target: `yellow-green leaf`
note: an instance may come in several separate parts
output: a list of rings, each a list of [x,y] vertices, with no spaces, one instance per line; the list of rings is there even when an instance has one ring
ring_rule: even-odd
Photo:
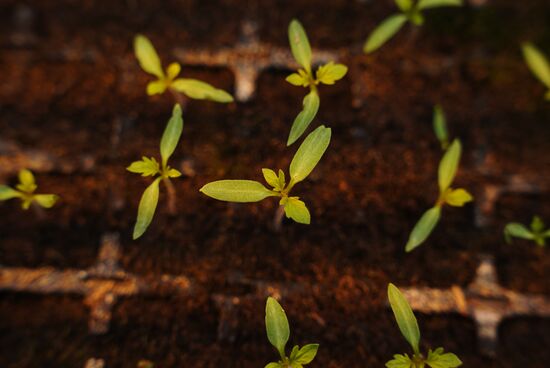
[[[405,249],[407,253],[411,251],[420,245],[426,240],[433,230],[437,224],[439,220],[441,212],[441,208],[437,206],[430,209],[424,213],[413,229],[410,235],[407,243]]]
[[[262,168],[262,171],[265,181],[276,190],[280,191],[280,190],[284,189],[279,186],[279,179],[277,175],[273,170],[266,168]]]
[[[435,134],[441,145],[442,149],[447,149],[449,144],[449,140],[445,115],[443,109],[439,104],[434,107],[433,118],[433,127]]]
[[[131,163],[131,165],[126,169],[130,172],[140,174],[145,177],[148,176],[153,176],[160,173],[160,168],[159,164],[154,157],[148,158],[143,156],[141,161],[136,161]]]
[[[194,79],[177,78],[171,85],[172,88],[179,92],[183,93],[189,97],[195,99],[200,99],[209,100],[222,103],[228,103],[233,101],[233,97],[228,93],[223,90],[214,87],[207,83]]]
[[[301,112],[296,117],[291,128],[287,142],[287,146],[289,146],[299,139],[311,122],[315,117],[318,111],[320,102],[319,97],[316,91],[312,90],[303,100],[303,108]]]
[[[462,150],[460,141],[457,139],[455,139],[445,153],[440,163],[438,173],[438,178],[440,193],[444,193],[446,189],[448,189],[452,183],[456,174],[460,160]]]
[[[466,203],[472,201],[473,199],[472,195],[464,189],[460,188],[459,189],[447,190],[444,196],[444,202],[452,206],[458,207],[462,207]]]
[[[159,194],[159,183],[161,178],[157,178],[147,187],[142,196],[139,205],[136,223],[134,227],[133,235],[133,239],[135,240],[142,236],[152,221],[155,213],[158,202]]]
[[[392,360],[388,361],[385,365],[386,368],[416,368],[414,363],[412,361],[407,354],[395,354]]]
[[[371,33],[364,46],[364,53],[370,53],[378,49],[392,37],[400,30],[407,20],[406,16],[402,14],[397,14],[391,16],[385,20]]]
[[[390,304],[392,310],[399,328],[402,334],[411,346],[416,355],[419,353],[420,332],[416,318],[409,304],[399,289],[394,285],[390,283],[388,286],[388,297]]]
[[[305,179],[316,166],[326,150],[330,142],[331,136],[331,129],[322,125],[309,134],[302,143],[294,156],[290,166],[290,175],[292,182],[296,183]]]
[[[181,65],[175,61],[168,66],[167,70],[167,78],[171,80],[175,79],[179,74],[181,70]]]
[[[33,195],[33,199],[42,207],[46,208],[50,208],[54,206],[57,201],[59,197],[57,195],[51,194],[36,194],[38,195]]]
[[[22,196],[22,194],[14,189],[8,186],[4,185],[0,185],[0,200],[8,200],[14,198],[18,198]]]
[[[285,213],[287,218],[290,218],[299,223],[304,224],[310,224],[310,214],[304,202],[298,199],[298,197],[288,197],[281,200],[281,205],[283,205]]]
[[[304,365],[311,363],[315,357],[319,348],[319,344],[307,344],[294,353],[294,357],[291,356],[291,363],[299,364]]]
[[[437,348],[435,351],[429,350],[428,356],[426,360],[427,365],[432,368],[455,368],[461,366],[462,362],[455,354],[451,353],[444,353],[444,348]]]
[[[204,185],[199,191],[212,198],[223,201],[244,203],[249,202],[258,202],[270,196],[275,196],[279,194],[270,190],[265,187],[259,182],[250,180],[218,180]]]
[[[294,19],[289,23],[288,33],[289,41],[291,48],[292,53],[296,61],[309,73],[311,70],[311,48],[305,31],[303,27],[299,21]]]
[[[319,67],[316,73],[316,77],[319,82],[324,84],[331,85],[335,83],[335,81],[339,80],[345,76],[348,70],[347,66],[340,64],[334,64],[332,61],[328,63]]]
[[[161,154],[163,167],[165,167],[169,158],[173,153],[180,139],[182,132],[183,126],[182,111],[180,105],[176,104],[173,109],[171,117],[164,131],[163,135],[161,139],[160,148],[160,152]]]
[[[523,43],[522,46],[523,55],[526,62],[528,66],[532,72],[541,82],[545,84],[547,88],[550,88],[550,63],[542,52],[531,43]]]
[[[148,38],[142,35],[138,34],[134,40],[134,49],[136,57],[137,58],[142,69],[146,72],[156,76],[160,79],[164,78],[164,74],[159,57],[154,47]]]
[[[290,335],[290,330],[288,321],[285,312],[279,303],[273,297],[268,297],[266,304],[265,321],[267,336],[269,341],[277,350],[283,359],[285,356],[285,347]]]
[[[507,243],[511,243],[512,237],[515,237],[523,239],[532,240],[536,237],[534,234],[522,224],[513,222],[506,225],[504,229],[504,233],[505,239]]]
[[[18,177],[19,179],[19,184],[15,187],[20,191],[26,193],[33,193],[36,189],[37,187],[34,176],[30,170],[24,169],[19,171]]]
[[[422,10],[431,8],[442,7],[455,7],[462,6],[463,4],[462,0],[419,0],[417,7],[418,10]]]
[[[291,84],[297,86],[301,86],[306,87],[308,86],[310,82],[308,77],[307,76],[305,77],[298,73],[293,73],[286,77],[286,81]]]
[[[166,81],[162,80],[155,80],[157,81],[152,81],[147,84],[147,88],[146,91],[147,95],[152,96],[156,94],[160,94],[164,93],[167,87]]]

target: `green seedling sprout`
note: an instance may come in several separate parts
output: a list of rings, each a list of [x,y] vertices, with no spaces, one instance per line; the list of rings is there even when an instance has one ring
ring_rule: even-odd
[[[184,101],[182,94],[193,99],[209,100],[222,103],[228,103],[233,101],[233,97],[228,93],[223,90],[214,87],[207,83],[195,79],[177,78],[181,70],[181,65],[176,62],[171,63],[164,71],[159,57],[154,47],[148,38],[143,35],[138,34],[134,40],[134,51],[141,67],[144,71],[156,77],[158,79],[148,83],[146,91],[149,96],[158,94],[162,94],[167,90],[171,92],[178,103],[183,105]]]
[[[546,243],[546,238],[550,238],[550,228],[545,230],[545,225],[539,216],[534,216],[530,225],[530,229],[520,223],[515,223],[515,222],[507,224],[504,229],[504,235],[507,243],[510,244],[513,237],[534,241],[539,247],[544,247]]]
[[[18,172],[19,182],[14,189],[6,185],[0,185],[0,201],[3,201],[15,198],[19,198],[21,201],[21,205],[22,209],[27,210],[29,209],[31,205],[35,204],[39,207],[34,207],[38,209],[43,208],[49,208],[53,207],[59,198],[56,194],[36,194],[37,185],[34,176],[30,170],[24,169]]]
[[[402,334],[413,349],[413,353],[411,357],[407,354],[395,354],[392,360],[388,361],[385,366],[388,368],[423,368],[427,366],[433,368],[454,368],[462,365],[461,360],[453,353],[444,353],[444,349],[440,347],[434,350],[429,350],[426,358],[420,351],[420,330],[415,316],[408,302],[399,289],[394,285],[390,283],[388,286],[388,296],[389,302],[399,328]]]
[[[163,134],[160,144],[161,164],[153,157],[150,158],[143,156],[142,160],[133,162],[127,169],[129,172],[140,174],[144,177],[150,176],[156,177],[152,184],[147,187],[142,196],[139,205],[136,223],[134,228],[133,235],[134,240],[143,235],[153,218],[158,203],[159,195],[159,185],[161,180],[165,184],[168,195],[168,212],[174,215],[176,203],[175,190],[170,178],[176,178],[181,176],[181,173],[168,165],[168,161],[175,149],[180,139],[182,133],[183,125],[182,113],[180,105],[176,104],[173,109],[172,116],[168,122]]]
[[[442,149],[445,150],[449,147],[449,139],[446,119],[444,111],[440,105],[436,105],[434,108],[433,119],[433,126],[434,132],[441,145]]]
[[[268,189],[260,182],[249,180],[222,180],[209,183],[203,186],[200,190],[204,194],[217,200],[243,203],[260,201],[268,197],[280,197],[280,206],[275,218],[275,228],[279,230],[284,208],[286,217],[303,224],[310,224],[310,214],[304,202],[297,197],[289,196],[295,184],[304,180],[316,166],[326,150],[329,144],[331,136],[331,129],[324,126],[320,126],[307,136],[295,154],[290,165],[290,182],[286,183],[284,171],[279,170],[277,175],[273,170],[265,168],[261,170],[265,180],[273,189]]]
[[[267,335],[269,341],[276,349],[280,356],[280,361],[268,363],[264,368],[303,368],[303,366],[309,364],[315,357],[317,353],[319,344],[308,344],[300,348],[297,345],[292,348],[290,356],[287,356],[285,350],[290,334],[290,330],[288,321],[285,312],[275,298],[268,297],[266,304],[265,322]]]
[[[523,43],[522,46],[522,50],[525,61],[527,65],[536,78],[537,78],[545,85],[548,90],[545,95],[545,99],[550,102],[550,64],[548,60],[540,50],[535,47],[532,43]]]
[[[396,34],[404,25],[407,21],[416,26],[421,26],[424,22],[424,18],[422,11],[433,8],[452,6],[462,6],[462,0],[394,0],[401,13],[394,14],[385,19],[380,25],[375,28],[366,41],[363,49],[365,53],[370,53],[378,49]]]
[[[293,85],[309,88],[309,92],[303,100],[303,109],[297,116],[294,121],[287,142],[287,146],[289,146],[299,139],[308,127],[315,117],[318,111],[320,103],[319,93],[317,87],[320,84],[332,85],[346,75],[348,68],[342,64],[336,64],[332,61],[319,67],[314,75],[312,71],[312,53],[307,35],[299,20],[293,19],[290,23],[288,29],[289,42],[293,56],[296,61],[300,66],[296,73],[290,74],[285,80]]]
[[[462,207],[464,204],[473,200],[472,195],[463,188],[453,189],[451,186],[457,171],[462,149],[460,141],[455,139],[444,154],[442,160],[440,161],[438,173],[439,195],[434,207],[427,210],[416,224],[411,233],[405,248],[408,253],[420,245],[426,240],[437,224],[440,218],[442,207],[446,204],[456,207]]]

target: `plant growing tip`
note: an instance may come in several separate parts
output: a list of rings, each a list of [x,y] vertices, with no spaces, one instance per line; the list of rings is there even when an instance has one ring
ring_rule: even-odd
[[[297,345],[293,347],[290,356],[287,356],[285,350],[290,334],[289,324],[285,313],[283,309],[276,299],[269,297],[266,302],[265,317],[266,332],[269,341],[276,349],[280,357],[280,361],[268,363],[264,368],[301,368],[305,365],[309,364],[315,358],[319,345],[317,344],[310,344],[306,345],[301,348]]]
[[[14,189],[6,185],[0,185],[0,201],[3,201],[15,198],[19,198],[21,201],[21,209],[28,210],[32,204],[39,206],[35,208],[49,208],[53,207],[59,198],[56,194],[35,194],[37,186],[34,176],[30,170],[24,169],[19,171],[18,177],[19,182]]]
[[[407,21],[416,26],[421,26],[424,21],[424,17],[422,11],[433,8],[451,6],[462,6],[462,0],[420,0],[416,1],[410,0],[394,0],[400,11],[400,12],[392,15],[387,18],[378,26],[374,30],[370,35],[364,45],[363,49],[365,53],[370,53],[375,51],[379,48],[395,35],[404,25]]]
[[[175,191],[171,179],[181,176],[181,173],[168,165],[168,160],[174,152],[182,134],[183,124],[182,113],[180,105],[176,104],[173,109],[172,116],[168,122],[163,134],[160,144],[161,161],[160,163],[153,157],[150,158],[143,156],[142,160],[133,162],[127,169],[129,172],[140,174],[144,177],[150,176],[154,177],[158,175],[152,183],[147,187],[142,196],[139,204],[137,218],[133,233],[134,240],[142,236],[152,221],[158,203],[159,195],[159,187],[161,179],[166,186],[168,195],[168,208],[170,213],[174,213],[176,204]]]
[[[195,79],[177,78],[181,70],[181,65],[176,62],[171,63],[164,71],[159,57],[154,47],[148,38],[143,35],[139,34],[134,38],[134,49],[136,57],[142,69],[146,72],[158,78],[147,85],[147,94],[150,96],[157,94],[162,94],[167,90],[171,91],[174,95],[179,103],[183,103],[180,93],[192,99],[200,99],[209,100],[222,103],[228,103],[233,101],[233,97],[228,93],[223,90],[214,87],[207,83]]]
[[[546,238],[550,238],[550,228],[546,229],[543,221],[538,216],[534,216],[530,225],[529,229],[521,223],[515,223],[515,222],[507,224],[504,229],[504,234],[506,242],[509,244],[511,243],[513,237],[518,238],[534,241],[538,246],[543,247],[546,245]]]
[[[300,66],[298,71],[287,76],[286,81],[293,85],[308,88],[310,89],[309,93],[304,97],[302,110],[295,119],[292,125],[287,142],[287,146],[289,146],[299,139],[308,127],[315,117],[319,109],[320,101],[317,86],[321,84],[331,85],[345,76],[348,69],[344,64],[336,64],[331,61],[319,67],[314,75],[312,71],[312,54],[311,49],[307,35],[299,20],[294,19],[289,23],[288,32],[289,41],[293,57]]]
[[[423,243],[431,233],[439,221],[442,208],[445,204],[456,207],[462,207],[464,204],[473,200],[473,198],[469,192],[462,188],[454,189],[451,186],[456,174],[461,155],[461,144],[459,140],[455,139],[444,154],[439,166],[438,176],[439,190],[439,196],[434,206],[425,212],[412,230],[405,248],[408,253]]]
[[[265,167],[262,171],[265,181],[273,188],[269,189],[259,182],[250,180],[222,180],[209,183],[203,186],[200,191],[208,196],[221,201],[245,203],[259,201],[272,196],[280,198],[279,204],[284,210],[286,217],[303,224],[310,224],[310,214],[304,202],[297,197],[290,196],[290,192],[297,183],[304,180],[311,172],[320,160],[329,145],[331,136],[331,129],[324,126],[320,126],[307,136],[295,154],[290,165],[290,179],[287,184],[284,172],[280,169],[278,173]]]
[[[433,351],[430,349],[426,358],[420,351],[420,332],[418,324],[411,307],[399,289],[394,285],[390,283],[388,286],[388,299],[392,310],[400,331],[412,348],[413,352],[411,357],[407,354],[395,354],[392,360],[388,361],[385,366],[388,368],[424,368],[426,365],[432,368],[454,368],[463,365],[460,360],[454,353],[444,353],[444,348],[438,348]]]
[[[535,77],[541,81],[545,86],[548,90],[545,95],[545,99],[550,102],[550,63],[541,51],[535,47],[532,43],[522,43],[522,50],[525,61],[527,65]]]

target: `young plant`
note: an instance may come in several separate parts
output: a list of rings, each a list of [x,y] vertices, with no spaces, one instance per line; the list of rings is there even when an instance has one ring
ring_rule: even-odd
[[[432,8],[450,6],[462,6],[462,0],[394,0],[401,13],[394,14],[383,21],[370,35],[364,45],[364,53],[371,53],[379,48],[396,34],[404,25],[407,21],[416,26],[421,26],[424,21],[424,17],[422,11]]]
[[[545,95],[545,99],[550,102],[550,64],[544,54],[531,43],[523,43],[522,46],[522,50],[525,61],[527,65],[536,78],[537,78],[545,85],[548,90]]]
[[[303,100],[303,109],[297,116],[294,121],[287,142],[288,147],[301,137],[318,112],[320,100],[317,88],[319,84],[333,85],[338,80],[344,77],[348,69],[344,64],[336,64],[332,61],[319,67],[314,75],[312,71],[312,56],[310,45],[305,31],[299,20],[293,19],[289,25],[288,30],[289,41],[293,57],[300,66],[296,73],[290,74],[285,80],[293,85],[309,88],[309,92]]]
[[[407,300],[396,286],[390,283],[388,286],[388,299],[399,328],[402,334],[413,349],[413,353],[411,357],[407,354],[395,354],[392,359],[386,363],[386,368],[423,368],[426,366],[433,368],[454,368],[462,365],[461,361],[454,353],[444,353],[444,349],[440,347],[434,350],[429,350],[426,358],[420,351],[420,330],[415,316]]]
[[[449,139],[447,127],[446,118],[443,109],[439,104],[434,107],[433,120],[433,126],[434,132],[441,145],[442,149],[445,150],[449,147]]]
[[[30,170],[24,169],[18,173],[19,182],[14,189],[6,185],[0,185],[0,201],[9,200],[9,199],[18,198],[21,200],[21,208],[27,211],[33,203],[34,204],[44,208],[52,208],[59,198],[56,194],[35,194],[37,186],[34,176]]]
[[[280,356],[280,361],[268,363],[264,368],[301,368],[305,365],[310,363],[315,357],[319,346],[318,344],[310,344],[306,345],[301,348],[297,345],[293,347],[290,356],[287,356],[285,350],[290,334],[289,324],[285,312],[279,303],[273,297],[268,297],[266,304],[266,310],[265,321],[268,340],[277,350]]]
[[[438,174],[439,190],[439,196],[434,206],[425,212],[415,226],[410,234],[405,249],[408,253],[423,243],[434,229],[440,219],[442,207],[446,204],[457,207],[462,207],[464,204],[473,200],[472,195],[463,188],[453,189],[451,185],[456,174],[461,155],[461,144],[459,140],[455,139],[444,154],[439,166]]]
[[[201,99],[210,100],[222,103],[228,103],[233,101],[233,97],[228,93],[209,84],[195,79],[177,78],[181,69],[181,65],[176,62],[171,63],[164,71],[159,57],[154,47],[148,38],[139,34],[134,38],[134,51],[141,67],[144,71],[156,77],[158,79],[148,83],[146,92],[150,96],[157,94],[162,94],[167,90],[171,92],[178,103],[183,104],[184,101],[181,94],[193,99]]]
[[[172,115],[164,131],[160,144],[161,164],[153,157],[150,158],[143,156],[142,160],[133,162],[127,169],[129,172],[140,174],[144,177],[150,176],[156,178],[145,190],[140,200],[136,222],[133,233],[134,240],[143,235],[153,218],[158,203],[159,195],[159,187],[161,179],[166,186],[168,197],[168,211],[173,214],[175,210],[176,203],[175,190],[170,178],[178,178],[182,173],[168,165],[168,161],[175,149],[180,139],[182,133],[183,125],[182,113],[180,105],[176,104],[173,109]]]
[[[286,217],[303,224],[310,224],[310,214],[304,202],[297,197],[289,196],[293,186],[305,179],[315,167],[323,155],[329,144],[331,136],[331,129],[324,126],[320,126],[307,136],[295,154],[290,165],[290,182],[286,183],[284,171],[279,170],[277,175],[274,170],[263,168],[262,172],[265,180],[273,189],[268,189],[260,182],[249,180],[221,180],[208,183],[199,190],[206,195],[218,200],[243,203],[260,201],[268,197],[280,197],[279,210],[275,222],[275,227],[279,229],[283,208]]]
[[[504,235],[507,243],[511,245],[512,237],[530,240],[534,241],[538,246],[543,247],[545,246],[545,239],[550,237],[550,228],[545,230],[545,225],[539,216],[534,216],[530,225],[530,230],[522,224],[513,222],[506,225],[504,229]]]

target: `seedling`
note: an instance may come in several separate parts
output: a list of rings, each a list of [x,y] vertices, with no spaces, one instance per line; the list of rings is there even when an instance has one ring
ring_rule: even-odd
[[[35,194],[37,186],[34,176],[30,170],[24,169],[18,173],[19,182],[14,189],[6,185],[0,185],[0,201],[9,200],[9,199],[18,198],[21,200],[21,205],[22,209],[27,210],[34,204],[44,208],[50,208],[54,206],[59,197],[54,194]]]
[[[295,184],[304,180],[315,167],[323,155],[329,144],[331,136],[331,129],[324,126],[320,126],[307,136],[295,154],[290,165],[290,182],[286,183],[284,172],[280,168],[277,175],[273,170],[265,168],[261,170],[265,180],[273,189],[268,189],[260,182],[249,180],[225,180],[215,181],[207,184],[200,189],[201,192],[217,200],[243,203],[260,201],[268,197],[280,197],[280,206],[275,219],[275,228],[279,229],[282,218],[282,208],[287,217],[301,224],[310,224],[310,214],[304,202],[297,197],[289,196]]]
[[[287,142],[287,146],[289,146],[299,139],[308,127],[317,114],[320,104],[320,100],[317,88],[319,84],[333,85],[338,80],[344,77],[348,69],[344,64],[336,64],[332,61],[319,67],[314,76],[311,63],[312,57],[312,53],[307,35],[299,20],[293,19],[289,25],[288,30],[289,41],[293,57],[300,66],[296,73],[290,74],[285,80],[293,85],[309,88],[309,92],[303,100],[303,109],[297,116],[294,121]]]
[[[164,71],[159,57],[154,47],[148,38],[139,34],[134,38],[134,51],[141,67],[144,71],[156,77],[158,79],[148,83],[146,91],[149,96],[158,94],[162,94],[167,90],[171,92],[178,103],[183,104],[184,101],[181,94],[193,99],[199,99],[210,100],[223,103],[228,103],[233,101],[233,97],[228,93],[209,84],[195,79],[177,78],[181,70],[181,65],[176,62],[171,63]]]
[[[545,85],[548,90],[545,95],[545,99],[550,102],[550,64],[544,54],[531,43],[523,43],[522,48],[523,54],[525,61],[533,74]]]
[[[507,243],[511,244],[513,237],[530,240],[534,241],[538,246],[543,247],[545,246],[545,239],[550,237],[550,228],[545,230],[545,225],[539,216],[534,216],[530,225],[530,230],[522,224],[513,222],[506,225],[504,229],[504,235]]]
[[[441,145],[442,149],[445,150],[449,147],[449,139],[447,127],[446,118],[443,109],[439,104],[434,107],[433,120],[433,126],[434,132]]]
[[[396,34],[404,25],[407,21],[416,26],[421,26],[424,22],[424,16],[421,11],[433,8],[451,6],[462,6],[462,0],[394,0],[401,13],[394,14],[383,21],[370,35],[363,47],[365,53],[370,53],[378,49]]]
[[[315,357],[317,353],[319,344],[307,344],[300,349],[298,345],[294,346],[289,357],[286,354],[285,348],[290,336],[289,324],[285,312],[275,298],[268,297],[266,304],[266,310],[265,321],[268,340],[277,350],[280,356],[280,361],[268,363],[264,368],[301,368],[305,365],[309,364]]]
[[[454,368],[462,365],[461,360],[453,353],[444,353],[444,349],[440,347],[434,350],[429,350],[426,358],[420,351],[420,330],[415,316],[408,302],[399,289],[394,285],[390,283],[388,286],[388,296],[389,302],[399,328],[402,334],[413,349],[413,353],[411,357],[407,354],[395,354],[392,359],[386,363],[386,368],[423,368],[426,366],[433,368]]]
[[[472,195],[463,188],[453,189],[451,185],[456,174],[462,151],[460,140],[455,139],[444,154],[439,166],[438,174],[439,190],[439,196],[434,206],[425,212],[412,230],[405,248],[408,253],[423,243],[431,233],[440,219],[442,207],[446,204],[456,207],[462,207],[464,204],[473,200]]]
[[[158,203],[159,195],[159,185],[161,180],[166,186],[168,197],[168,211],[173,214],[176,210],[176,203],[175,190],[170,178],[178,178],[182,173],[168,165],[168,161],[175,149],[180,139],[182,133],[183,125],[182,113],[180,105],[176,104],[173,109],[172,116],[168,122],[163,134],[160,144],[161,164],[153,157],[150,158],[143,156],[142,160],[133,162],[127,169],[129,172],[140,174],[144,177],[150,176],[156,178],[145,190],[140,200],[136,222],[133,233],[134,240],[143,235],[153,218]]]

